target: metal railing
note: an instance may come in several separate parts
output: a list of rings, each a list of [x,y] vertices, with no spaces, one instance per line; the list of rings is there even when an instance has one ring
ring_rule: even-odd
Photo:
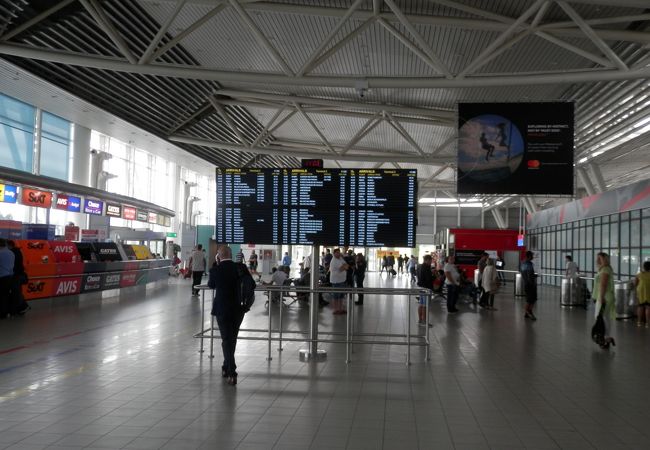
[[[266,291],[270,300],[272,292],[278,292],[280,296],[280,302],[269,301],[267,329],[242,328],[239,332],[250,333],[264,333],[264,336],[239,336],[238,339],[268,341],[268,351],[267,360],[272,360],[272,342],[278,342],[278,351],[283,351],[282,342],[326,343],[346,344],[346,363],[350,363],[354,345],[358,344],[407,346],[406,365],[410,364],[411,346],[426,347],[425,361],[429,361],[430,338],[429,333],[429,309],[432,298],[435,294],[431,290],[420,288],[339,288],[321,287],[314,289],[308,287],[286,286],[258,286],[257,291]],[[282,298],[289,293],[302,294],[343,294],[347,296],[347,320],[345,332],[311,330],[307,331],[287,330],[283,328],[283,309],[287,306],[282,303]],[[407,304],[406,333],[372,333],[355,331],[355,310],[353,306],[353,298],[354,294],[405,296]],[[210,339],[210,351],[209,358],[214,358],[214,340],[221,338],[213,332],[216,330],[214,316],[211,316],[210,326],[205,328],[205,293],[212,290],[208,286],[203,284],[195,287],[202,291],[201,302],[201,330],[192,336],[200,340],[200,346],[199,353],[204,353],[204,339]],[[411,325],[411,299],[416,298],[423,294],[426,298],[426,313],[425,334],[412,334]],[[272,308],[279,307],[277,328],[274,328]],[[387,339],[375,340],[366,339],[378,337]],[[297,335],[302,337],[289,337],[285,335]],[[390,340],[396,338],[401,341]],[[309,337],[316,336],[315,340]]]

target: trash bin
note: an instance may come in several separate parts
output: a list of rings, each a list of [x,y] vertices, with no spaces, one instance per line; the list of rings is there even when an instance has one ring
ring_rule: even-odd
[[[573,306],[573,280],[569,278],[565,278],[561,280],[561,303],[560,301],[561,306]]]
[[[629,305],[633,289],[629,288],[628,282],[620,281],[615,281],[615,298],[616,320],[627,320],[633,318],[633,312]]]
[[[579,306],[584,307],[586,303],[585,302],[583,287],[583,281],[579,278],[575,278],[566,278],[562,279],[561,288],[561,306]]]
[[[516,273],[515,280],[515,296],[519,296],[520,297],[525,296],[525,292],[524,281],[522,276],[521,273]]]

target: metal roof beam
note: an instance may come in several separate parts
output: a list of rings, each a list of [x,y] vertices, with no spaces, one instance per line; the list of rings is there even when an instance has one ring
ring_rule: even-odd
[[[138,61],[138,64],[145,64],[150,62],[150,58],[163,37],[164,37],[172,23],[178,15],[182,9],[186,2],[186,0],[178,0],[175,8],[173,12],[169,16],[160,28],[148,46],[143,54]]]
[[[336,100],[280,94],[274,94],[226,89],[220,89],[216,93],[234,98],[246,98],[266,100],[277,102],[299,102],[303,107],[309,105],[317,105],[330,106],[343,109],[348,109],[365,110],[375,112],[381,112],[385,111],[395,114],[404,114],[429,117],[433,120],[444,120],[455,124],[456,115],[455,112],[445,109],[424,108],[376,103],[366,103],[342,100]]]
[[[337,34],[357,9],[359,5],[366,0],[356,0],[342,17],[334,28],[330,32],[308,59],[297,72],[296,75],[300,76],[304,75],[307,71],[317,60],[322,52]],[[380,0],[376,0],[377,4]]]
[[[433,158],[399,154],[394,153],[388,154],[348,154],[344,155],[336,154],[323,154],[322,151],[318,152],[308,152],[276,145],[272,145],[265,147],[246,147],[236,144],[186,136],[174,135],[168,137],[169,141],[218,149],[270,155],[281,156],[296,158],[320,158],[339,161],[379,162],[386,163],[400,162],[404,163],[434,165],[438,165],[443,161]]]
[[[628,70],[627,66],[603,40],[600,36],[598,36],[593,28],[585,22],[583,18],[565,1],[561,0],[556,0],[556,2],[564,11],[579,27],[583,32],[607,57],[615,66],[624,71]]]
[[[31,27],[39,23],[46,18],[72,3],[72,2],[76,0],[65,0],[58,2],[52,7],[47,9],[24,23],[9,31],[0,37],[0,41],[7,41],[25,31]]]
[[[596,70],[592,69],[555,72],[539,72],[511,74],[478,75],[461,79],[446,79],[442,77],[376,77],[328,76],[290,77],[273,73],[216,70],[210,68],[173,64],[132,64],[119,58],[84,54],[37,48],[22,45],[2,43],[0,47],[0,54],[4,54],[37,60],[109,70],[180,78],[210,80],[224,82],[252,83],[269,85],[335,87],[355,89],[360,80],[370,88],[379,89],[469,88],[581,83],[603,81],[640,79],[650,77],[650,67],[644,67],[627,71],[604,69]]]
[[[365,119],[371,119],[375,116],[369,113],[365,113],[341,110],[330,107],[320,106],[305,106],[303,103],[303,109],[307,112],[312,112],[316,114],[329,115],[341,117],[351,117]],[[236,105],[249,108],[255,108],[272,109],[276,110],[287,106],[287,105],[268,102],[258,102],[250,100],[228,99],[221,99],[220,102],[225,105]],[[401,116],[402,115],[393,114],[394,117],[398,118],[401,123],[409,123],[421,125],[435,126],[448,128],[456,126],[451,123],[444,125],[431,119],[424,119]]]
[[[114,26],[97,0],[80,0],[81,3],[98,25],[107,35],[119,50],[131,64],[136,64],[137,60],[129,48],[127,43]]]
[[[448,78],[452,77],[452,74],[440,58],[435,53],[429,44],[424,39],[408,19],[392,0],[384,0],[384,2],[391,10],[398,20],[409,32],[413,37],[429,59],[433,64],[435,69],[446,77]]]
[[[219,4],[187,28],[175,36],[173,38],[153,52],[153,54],[149,57],[149,61],[155,61],[173,47],[175,46],[186,37],[195,31],[223,10],[227,6],[223,4]]]

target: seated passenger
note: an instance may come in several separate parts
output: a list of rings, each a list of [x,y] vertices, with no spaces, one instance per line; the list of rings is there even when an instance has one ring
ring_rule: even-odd
[[[286,285],[285,284],[288,279],[288,268],[285,266],[281,266],[278,268],[273,267],[272,271],[271,282],[262,282],[263,285],[267,286],[271,285],[278,286]],[[280,292],[274,291],[271,296],[271,300],[275,302],[280,300]]]

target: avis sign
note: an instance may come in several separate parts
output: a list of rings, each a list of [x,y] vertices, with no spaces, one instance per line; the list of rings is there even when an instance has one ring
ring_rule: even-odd
[[[81,277],[68,277],[66,278],[60,278],[55,281],[53,288],[53,296],[74,295],[80,293],[81,289]]]
[[[50,208],[52,204],[52,194],[51,192],[22,188],[21,203],[24,205],[37,207]]]

